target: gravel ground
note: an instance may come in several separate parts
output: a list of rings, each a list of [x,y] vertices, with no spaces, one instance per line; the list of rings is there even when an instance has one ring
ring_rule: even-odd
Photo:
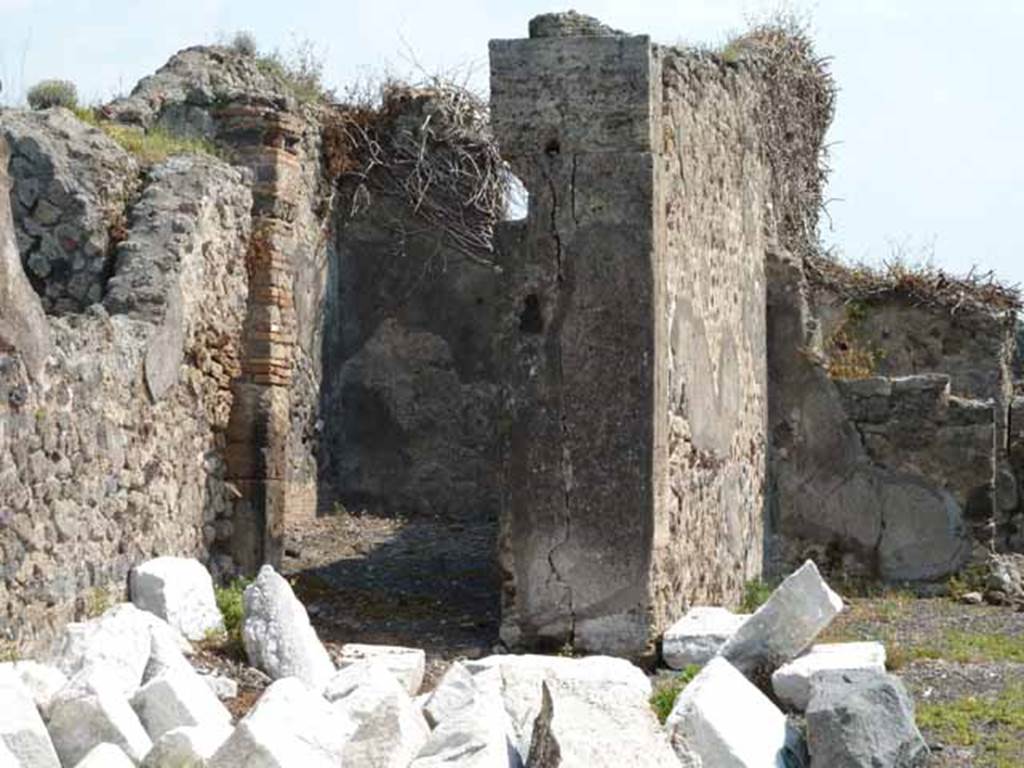
[[[315,627],[329,648],[350,642],[396,644],[424,648],[428,657],[427,686],[431,685],[451,659],[474,658],[489,654],[497,641],[500,612],[500,584],[494,555],[497,532],[495,524],[440,517],[407,520],[346,513],[293,524],[287,533],[283,573],[292,579],[297,596],[305,603]]]
[[[894,672],[903,679],[920,712],[956,713],[965,731],[955,737],[941,729],[922,727],[922,732],[934,752],[929,766],[936,768],[958,768],[965,766],[1000,768],[1019,768],[1024,765],[1024,709],[1024,692],[1024,673],[1024,613],[1009,607],[962,604],[948,598],[918,599],[902,593],[880,597],[849,599],[849,607],[826,632],[825,640],[879,639],[885,642]],[[1011,696],[1014,710],[994,716],[977,705]]]

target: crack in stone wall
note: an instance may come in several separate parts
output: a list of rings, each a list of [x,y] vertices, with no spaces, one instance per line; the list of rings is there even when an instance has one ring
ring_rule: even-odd
[[[570,635],[577,650],[640,656],[649,654],[659,629],[702,595],[735,594],[760,565],[760,500],[763,463],[763,380],[752,361],[752,380],[738,385],[740,408],[755,426],[749,434],[726,421],[722,456],[699,446],[678,468],[684,482],[709,491],[698,514],[690,490],[668,483],[668,408],[660,393],[670,357],[665,315],[670,295],[675,307],[692,300],[694,326],[706,316],[696,288],[672,283],[664,270],[668,260],[688,261],[664,236],[662,206],[699,204],[708,190],[699,183],[683,195],[676,175],[664,173],[660,141],[671,122],[662,112],[661,59],[646,38],[608,34],[492,42],[492,119],[503,153],[531,194],[528,220],[509,229],[499,241],[513,243],[502,259],[518,319],[506,337],[508,436],[501,545],[505,567],[502,637],[513,647],[558,647]],[[737,490],[736,503],[754,511],[750,519],[731,518],[710,490],[718,483]],[[730,316],[722,321],[723,338],[757,339],[759,312],[752,313],[749,327]],[[715,358],[690,383],[710,377],[731,388],[733,368]],[[696,361],[688,323],[681,324],[676,360]],[[682,536],[675,521],[708,520],[706,537]],[[544,311],[544,324],[525,324],[520,318],[531,297]],[[739,247],[755,280],[760,252]],[[711,293],[711,301],[733,301],[730,283]],[[700,238],[686,221],[676,243]],[[684,499],[672,514],[660,500],[674,494]],[[692,407],[699,410],[715,400],[711,392]],[[571,610],[566,612],[564,587],[570,590]],[[756,286],[748,306],[758,304]],[[527,325],[542,337],[522,332]],[[733,249],[732,231],[724,234]]]
[[[574,646],[576,618],[573,606],[573,590],[571,581],[564,579],[557,561],[559,551],[567,546],[572,536],[572,497],[573,490],[572,437],[565,411],[564,362],[562,351],[562,340],[559,335],[564,323],[567,307],[571,302],[573,283],[571,272],[568,276],[566,271],[572,267],[565,264],[558,224],[560,210],[558,190],[549,176],[547,180],[551,202],[551,237],[554,245],[556,297],[549,338],[553,346],[557,347],[553,355],[556,361],[554,386],[558,394],[557,418],[559,423],[561,452],[561,470],[564,498],[562,513],[562,536],[552,546],[547,557],[552,577],[564,592],[568,619],[567,635],[565,643],[570,648]],[[572,157],[572,174],[570,180],[570,195],[573,217],[575,222],[575,176],[576,158]]]

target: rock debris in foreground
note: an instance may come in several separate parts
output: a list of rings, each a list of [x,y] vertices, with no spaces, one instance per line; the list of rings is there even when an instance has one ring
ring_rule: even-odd
[[[336,671],[334,666],[311,624],[304,606],[295,596],[288,582],[269,565],[265,565],[260,569],[257,579],[246,588],[244,595],[244,612],[243,639],[250,663],[275,679],[296,677],[316,691],[321,691]]]
[[[817,636],[843,608],[842,599],[825,583],[813,561],[808,560],[800,568],[785,579],[762,606],[743,624],[721,649],[721,654],[743,673],[749,675],[761,671],[771,672],[809,648]]]
[[[132,602],[139,608],[159,616],[191,640],[202,640],[211,633],[224,631],[223,621],[216,603],[212,580],[209,573],[203,565],[194,559],[171,557],[159,557],[146,562],[133,569],[129,581]]]
[[[690,609],[683,617],[664,633],[662,645],[662,658],[669,668],[681,670],[691,664],[703,665],[716,655],[724,644],[728,641],[749,617],[749,614],[736,614],[725,608],[712,606],[699,606]]]
[[[806,709],[812,694],[812,679],[815,674],[825,671],[844,671],[863,670],[885,672],[886,650],[880,642],[814,644],[808,652],[779,668],[772,675],[772,689],[782,704],[802,713]]]

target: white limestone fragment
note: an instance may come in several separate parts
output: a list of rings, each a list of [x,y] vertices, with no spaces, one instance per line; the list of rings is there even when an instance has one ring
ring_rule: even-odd
[[[808,706],[812,693],[812,678],[815,673],[826,671],[846,671],[861,670],[885,672],[886,653],[884,645],[878,642],[852,642],[848,643],[815,644],[808,652],[779,668],[772,674],[772,687],[777,698],[785,705],[802,713]]]
[[[597,681],[552,678],[544,682],[542,688],[542,708],[535,725],[528,765],[532,768],[558,768],[571,765],[595,768],[610,768],[614,766],[641,765],[651,768],[678,768],[679,761],[651,709],[647,699]]]
[[[164,620],[190,640],[202,640],[211,633],[224,630],[223,620],[217,605],[211,576],[205,567],[195,559],[175,557],[158,557],[135,567],[132,571],[129,580],[131,600],[139,608],[154,614]]]
[[[232,734],[233,728],[229,725],[205,725],[176,728],[166,732],[158,739],[142,763],[142,768],[205,768],[207,762]]]
[[[345,744],[353,729],[352,724],[318,693],[313,691],[297,678],[284,678],[270,685],[246,717],[240,721],[232,734],[210,759],[208,768],[336,768],[341,765]]]
[[[361,660],[372,659],[390,670],[410,695],[415,696],[421,687],[425,671],[425,651],[419,649],[396,646],[349,643],[343,646],[340,653],[339,664],[342,667]]]
[[[28,660],[13,662],[0,663],[0,686],[5,676],[12,675],[18,679],[25,687],[32,697],[38,710],[45,716],[53,697],[67,684],[68,679],[57,667],[50,665]]]
[[[723,645],[750,616],[746,614],[735,614],[723,607],[693,607],[664,633],[662,644],[662,655],[664,662],[669,668],[680,670],[691,664],[702,665],[715,656]]]
[[[679,695],[665,725],[680,760],[690,759],[693,754],[697,755],[705,766],[717,768],[785,768],[785,758],[789,739],[785,715],[741,673],[721,656],[708,663]]]
[[[192,670],[167,673],[155,678],[139,689],[132,698],[131,704],[152,739],[157,741],[165,732],[181,727],[230,725],[231,715],[207,684]]]
[[[486,695],[476,694],[467,705],[446,711],[446,716],[434,729],[410,768],[521,768],[522,763],[513,743],[511,725],[499,694]]]
[[[256,580],[245,590],[243,636],[246,651],[251,664],[261,669],[274,679],[297,677],[316,691],[322,690],[335,671],[334,665],[311,625],[306,610],[293,593],[287,581],[269,565],[263,565]]]
[[[803,566],[786,578],[767,600],[736,632],[722,648],[720,654],[746,675],[759,670],[773,671],[811,646],[815,638],[843,608],[842,598],[832,591],[821,577],[813,561],[808,560]]]
[[[14,757],[10,764],[22,768],[60,768],[60,763],[49,735],[29,690],[13,672],[9,672],[0,679],[0,745]]]
[[[75,768],[134,768],[135,764],[124,752],[119,746],[111,743],[102,743],[91,749],[85,757],[75,765]]]
[[[238,685],[236,681],[228,677],[215,674],[200,675],[203,681],[214,693],[220,701],[235,699],[238,694]]]
[[[135,762],[141,761],[152,746],[152,742],[132,708],[113,684],[104,684],[94,679],[91,684],[95,691],[82,695],[77,691],[67,689],[58,694],[51,707],[49,729],[54,745],[63,765],[74,765],[86,756],[92,748],[107,742],[117,745]],[[68,687],[75,685],[73,680]]]
[[[11,751],[7,747],[5,742],[0,738],[0,766],[12,766],[12,768],[19,768],[19,763],[15,761],[17,759]]]
[[[389,669],[374,660],[364,659],[339,669],[324,688],[323,695],[330,702],[337,703],[357,716],[361,713],[371,711],[382,698],[401,692],[408,698],[408,693]]]
[[[493,687],[498,691],[510,720],[515,750],[524,764],[529,754],[535,721],[541,710],[542,700],[542,682],[551,679],[600,682],[607,686],[609,692],[617,692],[624,696],[637,696],[646,700],[651,696],[651,683],[643,671],[626,660],[604,656],[592,656],[579,659],[552,656],[508,654],[491,656],[478,660],[465,662],[465,666],[476,678],[483,672],[494,670]]]
[[[431,727],[435,727],[462,709],[472,704],[479,694],[474,677],[461,662],[456,661],[449,666],[433,691],[427,695],[422,707],[425,716]]]
[[[368,701],[360,702],[359,711],[346,705],[361,694],[359,688],[337,702],[335,706],[358,724],[344,747],[342,765],[363,766],[374,766],[378,768],[406,768],[428,740],[430,729],[422,713],[402,687],[396,681],[390,693],[379,697],[372,709],[367,708]]]
[[[325,688],[324,695],[352,726],[351,737],[347,741],[344,754],[344,765],[407,766],[429,736],[429,727],[420,709],[391,671],[375,657],[354,662],[338,671]]]
[[[143,684],[162,675],[174,672],[193,672],[193,667],[182,651],[180,646],[172,636],[150,627],[151,643],[150,655],[143,676]]]
[[[53,663],[69,678],[88,667],[99,667],[108,670],[117,682],[118,691],[125,697],[130,696],[141,683],[151,652],[151,635],[148,622],[142,618],[143,613],[130,604],[121,604],[110,609],[100,617],[86,622],[69,624],[55,646]]]

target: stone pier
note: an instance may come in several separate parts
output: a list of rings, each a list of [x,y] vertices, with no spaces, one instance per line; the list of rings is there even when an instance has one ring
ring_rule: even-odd
[[[506,400],[501,556],[504,577],[502,638],[512,647],[563,648],[640,657],[650,653],[658,633],[692,603],[733,601],[761,566],[765,425],[764,227],[761,219],[766,175],[755,154],[742,150],[751,140],[746,89],[755,86],[741,78],[733,92],[723,88],[717,66],[653,46],[646,36],[625,36],[574,16],[540,18],[531,25],[532,39],[491,42],[491,99],[493,127],[502,151],[530,193],[528,219],[504,225],[501,236],[515,309],[505,322]],[[688,103],[678,83],[682,78],[700,96]]]

